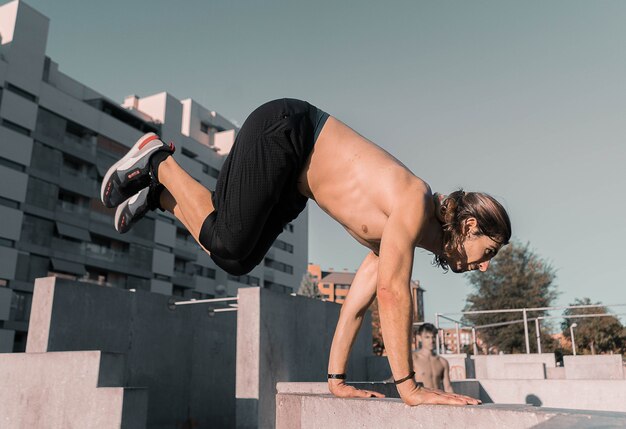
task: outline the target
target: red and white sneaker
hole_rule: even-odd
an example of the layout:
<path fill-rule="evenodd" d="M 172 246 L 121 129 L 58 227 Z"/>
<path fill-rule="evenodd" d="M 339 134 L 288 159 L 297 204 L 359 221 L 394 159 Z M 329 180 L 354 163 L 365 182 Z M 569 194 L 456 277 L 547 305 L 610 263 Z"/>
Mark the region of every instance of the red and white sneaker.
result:
<path fill-rule="evenodd" d="M 159 199 L 160 195 L 164 188 L 164 186 L 153 181 L 150 186 L 141 190 L 118 206 L 115 214 L 114 223 L 115 229 L 122 234 L 128 232 L 134 224 L 146 215 L 150 211 L 158 209 L 163 210 L 160 206 Z"/>
<path fill-rule="evenodd" d="M 148 133 L 139 139 L 124 157 L 111 166 L 104 177 L 101 188 L 101 200 L 104 205 L 109 208 L 117 206 L 137 193 L 144 188 L 150 185 L 151 181 L 156 180 L 156 176 L 151 170 L 150 158 L 157 152 L 166 152 L 173 154 L 175 150 L 173 143 L 165 144 L 155 133 Z"/>

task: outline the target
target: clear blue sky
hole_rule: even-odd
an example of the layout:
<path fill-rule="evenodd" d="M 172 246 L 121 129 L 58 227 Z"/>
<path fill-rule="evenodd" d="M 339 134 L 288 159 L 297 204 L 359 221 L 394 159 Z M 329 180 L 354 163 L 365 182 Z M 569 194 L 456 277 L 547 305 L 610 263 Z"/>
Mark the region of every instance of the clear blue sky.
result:
<path fill-rule="evenodd" d="M 607 303 L 626 303 L 625 147 L 626 127 L 626 1 L 388 1 L 255 1 L 229 0 L 195 1 L 108 1 L 32 0 L 27 2 L 51 19 L 48 53 L 64 72 L 120 103 L 127 94 L 148 95 L 165 90 L 182 99 L 189 97 L 241 124 L 252 109 L 268 100 L 285 96 L 305 99 L 331 113 L 402 160 L 414 173 L 429 182 L 434 190 L 445 193 L 458 187 L 489 192 L 502 201 L 512 217 L 514 237 L 530 246 L 557 269 L 560 305 L 584 296 Z M 310 203 L 309 260 L 325 267 L 356 269 L 366 252 L 316 206 Z M 431 266 L 431 256 L 418 249 L 413 275 L 427 289 L 425 304 L 428 319 L 436 312 L 460 311 L 470 290 L 464 275 L 443 274 Z"/>

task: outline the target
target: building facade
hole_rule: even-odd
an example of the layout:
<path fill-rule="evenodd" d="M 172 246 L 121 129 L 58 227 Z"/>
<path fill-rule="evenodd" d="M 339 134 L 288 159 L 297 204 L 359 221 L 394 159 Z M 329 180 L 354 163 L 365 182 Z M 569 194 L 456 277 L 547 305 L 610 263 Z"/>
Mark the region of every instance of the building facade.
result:
<path fill-rule="evenodd" d="M 61 72 L 57 63 L 46 56 L 49 19 L 23 2 L 13 1 L 0 7 L 0 352 L 24 351 L 34 278 L 48 276 L 59 276 L 110 287 L 137 289 L 190 298 L 202 298 L 236 294 L 238 287 L 256 285 L 288 293 L 296 290 L 307 267 L 307 211 L 286 227 L 260 265 L 246 276 L 231 276 L 218 268 L 173 215 L 159 211 L 150 213 L 127 234 L 118 234 L 113 227 L 114 210 L 105 208 L 99 201 L 99 189 L 105 171 L 130 148 L 140 136 L 151 131 L 176 144 L 175 160 L 199 182 L 210 189 L 215 189 L 216 178 L 238 130 L 235 124 L 191 99 L 180 100 L 165 92 L 146 97 L 130 96 L 120 105 Z"/>

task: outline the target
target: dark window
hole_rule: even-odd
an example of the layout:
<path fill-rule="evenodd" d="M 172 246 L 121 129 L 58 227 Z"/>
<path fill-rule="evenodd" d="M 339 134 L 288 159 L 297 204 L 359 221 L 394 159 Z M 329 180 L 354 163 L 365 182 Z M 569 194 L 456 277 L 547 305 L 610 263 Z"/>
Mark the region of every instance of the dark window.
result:
<path fill-rule="evenodd" d="M 274 260 L 270 258 L 265 258 L 265 259 L 264 263 L 266 267 L 269 267 L 289 274 L 293 274 L 293 267 L 290 265 L 277 261 Z"/>
<path fill-rule="evenodd" d="M 172 294 L 175 296 L 184 297 L 186 288 L 181 287 L 177 286 L 173 286 Z"/>
<path fill-rule="evenodd" d="M 7 128 L 19 133 L 30 137 L 31 133 L 32 132 L 28 129 L 22 126 L 12 122 L 5 119 L 2 120 L 2 125 Z"/>
<path fill-rule="evenodd" d="M 293 253 L 294 248 L 292 247 L 294 246 L 281 240 L 277 239 L 272 245 L 272 247 L 275 247 L 285 251 L 289 253 Z"/>
<path fill-rule="evenodd" d="M 0 165 L 2 165 L 15 170 L 17 171 L 24 172 L 26 168 L 22 165 L 10 160 L 0 157 Z"/>
<path fill-rule="evenodd" d="M 294 229 L 293 224 L 289 223 L 283 227 L 283 230 L 285 230 L 293 233 Z"/>
<path fill-rule="evenodd" d="M 182 154 L 190 158 L 195 159 L 198 155 L 185 148 L 182 148 L 181 151 Z"/>
<path fill-rule="evenodd" d="M 200 127 L 201 132 L 208 134 L 218 132 L 224 131 L 225 129 L 226 128 L 216 126 L 209 123 L 203 122 L 201 122 Z"/>
<path fill-rule="evenodd" d="M 277 283 L 268 280 L 264 280 L 264 287 L 267 289 L 283 293 L 290 293 L 293 291 L 290 287 Z"/>
<path fill-rule="evenodd" d="M 15 242 L 12 240 L 7 239 L 3 238 L 0 238 L 0 246 L 9 247 L 14 247 Z"/>
<path fill-rule="evenodd" d="M 19 209 L 19 202 L 2 197 L 0 197 L 0 205 L 1 205 L 12 208 Z"/>
<path fill-rule="evenodd" d="M 11 314 L 10 319 L 16 321 L 28 321 L 29 319 L 32 301 L 32 293 L 20 291 L 13 290 L 13 295 L 11 303 Z"/>
<path fill-rule="evenodd" d="M 29 92 L 22 89 L 12 84 L 8 83 L 7 82 L 6 88 L 7 90 L 16 94 L 33 102 L 37 102 L 37 97 Z"/>
<path fill-rule="evenodd" d="M 214 279 L 216 278 L 216 270 L 211 268 L 205 267 L 197 264 L 193 264 L 195 265 L 195 274 L 199 276 Z"/>
<path fill-rule="evenodd" d="M 257 277 L 247 275 L 237 276 L 229 275 L 227 279 L 238 282 L 243 284 L 247 284 L 253 286 L 259 286 L 260 284 L 260 279 Z"/>

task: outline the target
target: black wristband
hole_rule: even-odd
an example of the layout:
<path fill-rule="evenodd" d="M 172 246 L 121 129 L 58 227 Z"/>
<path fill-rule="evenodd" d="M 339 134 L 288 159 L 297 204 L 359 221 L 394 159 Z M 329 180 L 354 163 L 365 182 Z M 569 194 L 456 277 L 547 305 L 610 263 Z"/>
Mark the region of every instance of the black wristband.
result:
<path fill-rule="evenodd" d="M 342 374 L 328 374 L 328 379 L 336 379 L 345 380 L 346 378 L 346 374 L 344 373 Z"/>
<path fill-rule="evenodd" d="M 398 380 L 394 380 L 394 383 L 397 385 L 402 383 L 408 380 L 413 378 L 415 374 L 415 372 L 413 371 L 411 371 L 408 376 L 407 376 L 403 378 Z"/>

